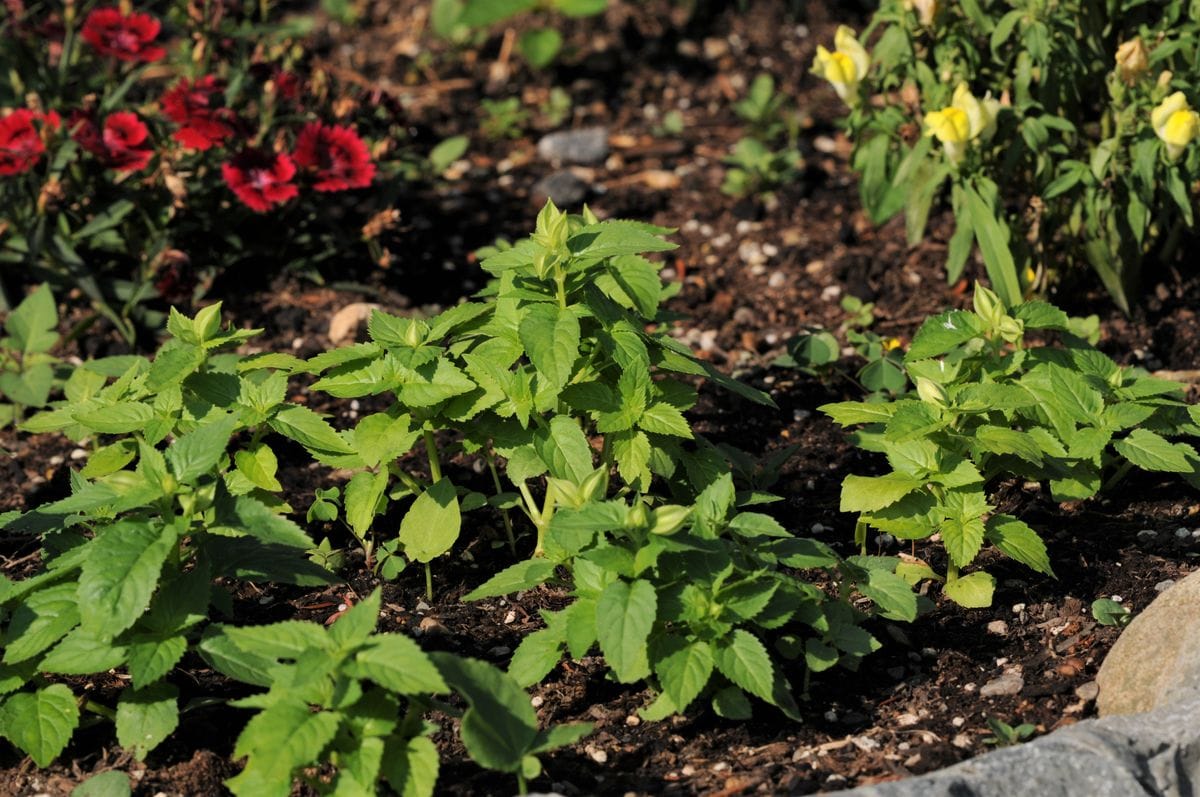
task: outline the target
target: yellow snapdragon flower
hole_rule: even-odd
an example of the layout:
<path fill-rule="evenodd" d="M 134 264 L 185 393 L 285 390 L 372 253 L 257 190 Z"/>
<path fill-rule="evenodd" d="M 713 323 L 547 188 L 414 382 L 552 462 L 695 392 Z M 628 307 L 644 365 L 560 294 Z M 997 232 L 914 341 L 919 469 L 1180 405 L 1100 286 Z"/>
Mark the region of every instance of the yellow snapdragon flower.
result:
<path fill-rule="evenodd" d="M 936 137 L 944 146 L 948 159 L 956 164 L 962 161 L 968 143 L 978 139 L 988 140 L 994 135 L 997 115 L 1000 104 L 988 94 L 981 100 L 974 97 L 965 83 L 959 83 L 954 93 L 951 105 L 945 108 L 927 113 L 924 118 L 925 134 Z"/>
<path fill-rule="evenodd" d="M 1140 37 L 1136 37 L 1121 44 L 1116 51 L 1115 59 L 1116 69 L 1122 81 L 1131 86 L 1135 84 L 1150 69 L 1149 52 Z"/>
<path fill-rule="evenodd" d="M 1184 150 L 1200 133 L 1200 114 L 1191 109 L 1183 92 L 1176 92 L 1166 98 L 1151 112 L 1151 120 L 1153 128 L 1166 147 L 1168 158 L 1172 161 L 1178 160 Z"/>
<path fill-rule="evenodd" d="M 869 70 L 870 58 L 867 52 L 858 41 L 853 30 L 843 25 L 838 28 L 835 35 L 835 50 L 831 52 L 822 46 L 818 46 L 817 53 L 811 68 L 813 73 L 828 80 L 832 85 L 840 98 L 848 105 L 852 107 L 859 103 L 859 84 Z"/>

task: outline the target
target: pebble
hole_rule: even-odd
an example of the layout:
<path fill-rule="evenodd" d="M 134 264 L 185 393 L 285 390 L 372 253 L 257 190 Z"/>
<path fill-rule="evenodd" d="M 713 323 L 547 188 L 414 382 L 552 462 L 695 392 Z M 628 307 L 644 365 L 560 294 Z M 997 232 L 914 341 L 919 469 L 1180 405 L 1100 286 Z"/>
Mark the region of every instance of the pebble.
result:
<path fill-rule="evenodd" d="M 973 745 L 972 737 L 968 734 L 957 734 L 952 741 L 953 745 L 961 749 L 968 749 Z"/>
<path fill-rule="evenodd" d="M 823 289 L 821 296 L 823 301 L 831 302 L 835 300 L 840 296 L 842 291 L 841 286 L 837 285 L 830 285 Z"/>
<path fill-rule="evenodd" d="M 816 136 L 812 143 L 815 150 L 824 154 L 833 154 L 837 148 L 836 141 L 832 138 L 828 136 Z"/>
<path fill-rule="evenodd" d="M 418 602 L 415 608 L 415 612 L 424 612 L 429 611 L 431 607 L 425 600 L 421 599 Z"/>
<path fill-rule="evenodd" d="M 421 619 L 418 625 L 418 629 L 422 634 L 432 636 L 439 636 L 447 633 L 446 627 L 435 617 L 428 616 Z"/>
<path fill-rule="evenodd" d="M 694 766 L 690 764 L 685 764 L 680 771 L 680 774 L 684 777 L 690 777 L 694 775 L 696 771 Z"/>
<path fill-rule="evenodd" d="M 951 724 L 956 728 L 961 728 L 965 723 L 965 718 L 961 717 L 955 717 L 951 720 Z"/>
<path fill-rule="evenodd" d="M 837 712 L 831 709 L 832 710 L 827 710 L 824 714 L 825 719 L 830 722 L 835 722 L 838 720 L 838 716 Z"/>
<path fill-rule="evenodd" d="M 1013 614 L 1019 614 L 1025 611 L 1027 605 L 1023 603 L 1018 603 L 1013 605 L 1011 610 Z"/>
<path fill-rule="evenodd" d="M 730 764 L 726 762 L 722 761 L 717 763 L 712 766 L 712 772 L 719 772 L 724 771 L 730 769 Z"/>
<path fill-rule="evenodd" d="M 590 186 L 571 171 L 558 171 L 544 177 L 534 185 L 532 191 L 535 197 L 540 200 L 548 198 L 559 206 L 569 206 L 579 204 L 587 197 Z"/>
<path fill-rule="evenodd" d="M 76 448 L 70 452 L 70 459 L 74 461 L 79 461 L 88 458 L 88 452 L 81 448 Z"/>
<path fill-rule="evenodd" d="M 700 235 L 706 238 L 712 238 L 714 234 L 714 229 L 710 224 L 704 223 L 699 226 Z M 717 237 L 723 239 L 722 246 L 728 243 L 733 237 L 727 233 L 721 233 L 723 234 Z"/>
<path fill-rule="evenodd" d="M 736 233 L 740 235 L 745 235 L 755 230 L 762 225 L 757 225 L 753 222 L 744 219 L 737 222 L 735 229 Z"/>
<path fill-rule="evenodd" d="M 1118 594 L 1114 594 L 1110 596 L 1111 600 L 1117 603 L 1122 603 L 1124 600 L 1123 596 Z"/>
<path fill-rule="evenodd" d="M 916 715 L 909 713 L 905 713 L 896 717 L 896 723 L 901 727 L 909 727 L 918 723 L 919 719 Z"/>
<path fill-rule="evenodd" d="M 530 701 L 532 706 L 535 708 L 541 707 L 544 703 L 544 697 L 538 695 L 532 697 Z"/>
<path fill-rule="evenodd" d="M 538 155 L 545 160 L 557 162 L 583 164 L 593 164 L 603 162 L 609 153 L 609 130 L 603 126 L 571 130 L 559 131 L 546 135 L 538 142 L 537 149 Z"/>
<path fill-rule="evenodd" d="M 896 667 L 888 668 L 886 672 L 893 680 L 902 680 L 905 675 L 905 668 L 901 666 L 902 667 Z"/>
<path fill-rule="evenodd" d="M 1150 529 L 1144 529 L 1138 531 L 1136 534 L 1136 538 L 1140 541 L 1145 541 L 1156 538 L 1158 535 L 1157 531 Z"/>
<path fill-rule="evenodd" d="M 1188 528 L 1181 527 L 1176 530 L 1175 534 L 1178 539 L 1185 539 L 1193 534 Z"/>
<path fill-rule="evenodd" d="M 768 257 L 774 257 L 779 254 L 779 249 L 776 245 L 769 243 L 762 244 L 762 252 Z"/>
<path fill-rule="evenodd" d="M 498 658 L 506 656 L 512 652 L 511 648 L 504 646 L 496 646 L 487 651 L 490 656 Z"/>
<path fill-rule="evenodd" d="M 1093 680 L 1080 685 L 1074 691 L 1076 696 L 1080 699 L 1086 701 L 1094 701 L 1099 694 L 1099 686 L 1097 682 Z"/>
<path fill-rule="evenodd" d="M 61 465 L 65 462 L 65 458 L 61 455 L 56 454 L 50 457 L 48 461 L 48 464 L 56 467 Z"/>
<path fill-rule="evenodd" d="M 738 256 L 744 262 L 751 265 L 760 265 L 766 262 L 767 257 L 762 253 L 761 246 L 756 242 L 747 240 L 742 242 L 738 248 Z"/>
<path fill-rule="evenodd" d="M 1008 626 L 1006 622 L 1002 620 L 995 620 L 988 623 L 986 627 L 987 632 L 993 634 L 1000 636 L 1006 636 L 1008 633 Z"/>
<path fill-rule="evenodd" d="M 770 275 L 768 282 L 768 287 L 775 289 L 783 287 L 787 281 L 787 277 L 783 271 L 777 270 Z"/>
<path fill-rule="evenodd" d="M 1024 680 L 1020 673 L 1014 671 L 1010 671 L 984 685 L 979 691 L 980 697 L 995 697 L 1017 695 L 1024 687 Z"/>
<path fill-rule="evenodd" d="M 861 751 L 866 752 L 870 752 L 879 749 L 881 743 L 867 736 L 856 736 L 851 739 L 852 744 Z"/>
<path fill-rule="evenodd" d="M 641 719 L 636 714 L 632 714 L 627 716 L 625 720 L 625 724 L 630 727 L 636 727 L 640 725 Z"/>
<path fill-rule="evenodd" d="M 511 624 L 515 622 L 516 618 L 516 611 L 510 610 L 506 615 L 504 619 L 504 624 Z"/>
<path fill-rule="evenodd" d="M 1154 588 L 1156 592 L 1163 592 L 1172 587 L 1176 583 L 1174 579 L 1166 579 L 1155 584 Z"/>
<path fill-rule="evenodd" d="M 607 763 L 608 759 L 607 752 L 593 745 L 589 745 L 585 747 L 585 751 L 594 762 L 601 764 Z"/>
<path fill-rule="evenodd" d="M 728 233 L 723 233 L 710 239 L 710 242 L 713 248 L 717 249 L 721 249 L 729 245 L 732 240 L 732 236 Z"/>

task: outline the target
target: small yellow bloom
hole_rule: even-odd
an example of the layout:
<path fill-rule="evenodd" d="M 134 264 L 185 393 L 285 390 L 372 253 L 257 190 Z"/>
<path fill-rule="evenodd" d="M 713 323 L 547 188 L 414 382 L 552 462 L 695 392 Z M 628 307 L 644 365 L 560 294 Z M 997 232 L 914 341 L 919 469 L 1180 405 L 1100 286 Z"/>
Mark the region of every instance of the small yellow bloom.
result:
<path fill-rule="evenodd" d="M 1183 92 L 1174 92 L 1152 111 L 1151 118 L 1152 125 L 1159 138 L 1164 142 L 1169 159 L 1173 161 L 1178 160 L 1184 150 L 1200 133 L 1200 115 L 1191 109 Z"/>
<path fill-rule="evenodd" d="M 919 21 L 921 25 L 928 27 L 932 25 L 940 9 L 940 4 L 939 0 L 904 0 L 904 6 L 907 10 L 916 12 Z"/>
<path fill-rule="evenodd" d="M 898 349 L 901 347 L 902 343 L 900 339 L 895 337 L 882 339 L 882 347 L 884 351 L 893 351 Z"/>
<path fill-rule="evenodd" d="M 1131 86 L 1149 70 L 1149 53 L 1140 37 L 1136 37 L 1123 43 L 1118 47 L 1115 57 L 1118 74 L 1125 83 Z"/>
<path fill-rule="evenodd" d="M 948 157 L 952 163 L 959 163 L 964 155 L 966 143 L 981 138 L 988 140 L 995 133 L 996 117 L 1001 103 L 991 98 L 990 93 L 980 100 L 973 96 L 964 82 L 956 86 L 951 105 L 940 110 L 927 113 L 924 118 L 925 134 L 936 137 L 944 146 Z"/>
<path fill-rule="evenodd" d="M 924 120 L 927 128 L 927 134 L 935 136 L 938 140 L 945 144 L 963 145 L 970 139 L 970 122 L 969 115 L 960 108 L 951 106 L 940 110 L 927 113 Z"/>
<path fill-rule="evenodd" d="M 859 102 L 859 84 L 869 71 L 870 61 L 868 53 L 857 40 L 854 31 L 846 26 L 839 26 L 835 35 L 835 50 L 831 52 L 822 46 L 818 46 L 817 53 L 811 68 L 813 73 L 829 81 L 842 100 L 852 107 Z"/>

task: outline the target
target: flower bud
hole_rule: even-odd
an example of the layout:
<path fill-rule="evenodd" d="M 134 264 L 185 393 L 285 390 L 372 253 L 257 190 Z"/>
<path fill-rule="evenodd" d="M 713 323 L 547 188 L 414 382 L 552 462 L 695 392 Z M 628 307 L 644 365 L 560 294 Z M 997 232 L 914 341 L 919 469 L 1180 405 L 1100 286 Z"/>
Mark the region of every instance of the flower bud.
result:
<path fill-rule="evenodd" d="M 607 468 L 601 467 L 592 472 L 581 482 L 579 491 L 584 502 L 603 500 L 607 490 L 609 473 Z"/>
<path fill-rule="evenodd" d="M 1000 321 L 998 325 L 998 330 L 1003 340 L 1010 343 L 1014 343 L 1023 337 L 1024 331 L 1024 324 L 1021 320 L 1005 315 Z"/>
<path fill-rule="evenodd" d="M 997 294 L 980 283 L 976 282 L 974 291 L 973 304 L 976 313 L 980 316 L 993 328 L 997 327 L 1004 316 L 1004 306 Z"/>
<path fill-rule="evenodd" d="M 832 53 L 823 46 L 819 46 L 811 68 L 813 73 L 829 81 L 839 96 L 848 106 L 855 107 L 859 101 L 859 83 L 866 75 L 870 67 L 870 56 L 857 40 L 854 31 L 846 26 L 839 26 L 835 35 L 835 49 Z"/>
<path fill-rule="evenodd" d="M 919 398 L 923 401 L 934 405 L 940 408 L 945 408 L 948 404 L 948 395 L 943 387 L 939 384 L 925 377 L 917 377 L 916 382 L 917 391 Z"/>
<path fill-rule="evenodd" d="M 691 508 L 679 505 L 664 505 L 655 510 L 653 514 L 653 522 L 650 528 L 651 533 L 664 536 L 671 535 L 681 530 L 691 515 Z"/>
<path fill-rule="evenodd" d="M 1140 37 L 1136 37 L 1123 43 L 1118 47 L 1115 58 L 1117 71 L 1122 81 L 1131 86 L 1149 71 L 1149 53 Z"/>
<path fill-rule="evenodd" d="M 628 513 L 625 525 L 627 529 L 643 529 L 649 527 L 649 515 L 646 506 L 640 502 L 631 507 Z"/>
<path fill-rule="evenodd" d="M 928 27 L 933 24 L 940 9 L 940 4 L 938 0 L 904 0 L 904 5 L 907 10 L 915 12 L 921 25 Z"/>

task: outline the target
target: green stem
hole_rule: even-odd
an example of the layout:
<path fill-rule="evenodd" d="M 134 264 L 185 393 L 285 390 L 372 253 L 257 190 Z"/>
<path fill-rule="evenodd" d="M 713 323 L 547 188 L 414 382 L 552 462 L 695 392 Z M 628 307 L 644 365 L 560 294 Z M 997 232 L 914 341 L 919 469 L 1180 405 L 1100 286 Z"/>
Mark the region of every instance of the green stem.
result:
<path fill-rule="evenodd" d="M 82 708 L 86 711 L 99 715 L 111 721 L 116 722 L 117 716 L 116 711 L 102 704 L 97 703 L 91 700 L 86 700 L 83 704 Z"/>
<path fill-rule="evenodd" d="M 1101 489 L 1101 492 L 1106 492 L 1122 480 L 1133 467 L 1133 463 L 1126 459 L 1117 469 L 1108 480 L 1106 480 Z"/>
<path fill-rule="evenodd" d="M 431 564 L 427 561 L 424 565 L 425 570 L 426 592 L 426 599 L 433 600 L 433 594 Z"/>
<path fill-rule="evenodd" d="M 518 795 L 524 795 L 528 793 L 528 786 L 522 772 L 518 771 L 515 773 L 518 786 Z"/>
<path fill-rule="evenodd" d="M 503 492 L 502 486 L 496 465 L 494 453 L 489 445 L 486 451 L 486 459 L 497 495 Z M 511 519 L 506 508 L 501 508 L 500 511 L 507 536 L 511 553 L 515 556 L 516 552 L 515 536 Z"/>
<path fill-rule="evenodd" d="M 436 484 L 442 480 L 442 473 L 437 450 L 436 438 L 431 430 L 425 430 L 423 439 L 428 458 L 432 482 Z"/>

